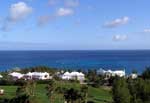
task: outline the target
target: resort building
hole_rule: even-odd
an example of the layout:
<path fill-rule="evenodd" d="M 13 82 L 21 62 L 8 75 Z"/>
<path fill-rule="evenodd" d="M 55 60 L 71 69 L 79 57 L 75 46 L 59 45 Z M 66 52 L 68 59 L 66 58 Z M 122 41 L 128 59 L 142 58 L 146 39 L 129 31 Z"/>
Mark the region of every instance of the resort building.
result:
<path fill-rule="evenodd" d="M 12 76 L 13 80 L 21 79 L 21 78 L 25 75 L 17 72 L 13 72 L 8 75 Z"/>
<path fill-rule="evenodd" d="M 27 80 L 29 79 L 40 80 L 52 79 L 52 77 L 48 74 L 50 73 L 44 72 L 45 73 L 41 72 L 30 72 L 24 75 L 24 79 L 28 79 Z"/>
<path fill-rule="evenodd" d="M 9 74 L 9 75 L 13 77 L 13 80 L 21 79 L 22 78 L 26 80 L 32 79 L 37 80 L 41 80 L 52 79 L 52 77 L 48 74 L 50 73 L 44 72 L 30 72 L 26 74 L 22 74 L 17 72 L 13 72 Z"/>
<path fill-rule="evenodd" d="M 1 76 L 0 74 L 0 78 L 3 78 L 2 74 Z"/>
<path fill-rule="evenodd" d="M 130 77 L 133 79 L 135 79 L 139 76 L 135 73 L 131 73 L 133 74 L 130 74 Z"/>
<path fill-rule="evenodd" d="M 115 76 L 124 77 L 125 75 L 125 70 L 117 70 L 111 71 L 113 70 L 107 70 L 101 69 L 96 72 L 101 75 L 105 75 L 107 77 Z"/>
<path fill-rule="evenodd" d="M 0 89 L 0 95 L 3 95 L 4 93 L 4 89 Z"/>
<path fill-rule="evenodd" d="M 75 80 L 84 81 L 85 79 L 85 75 L 83 73 L 79 72 L 74 72 L 68 73 L 70 72 L 65 72 L 62 76 L 61 74 L 61 78 L 65 80 Z"/>

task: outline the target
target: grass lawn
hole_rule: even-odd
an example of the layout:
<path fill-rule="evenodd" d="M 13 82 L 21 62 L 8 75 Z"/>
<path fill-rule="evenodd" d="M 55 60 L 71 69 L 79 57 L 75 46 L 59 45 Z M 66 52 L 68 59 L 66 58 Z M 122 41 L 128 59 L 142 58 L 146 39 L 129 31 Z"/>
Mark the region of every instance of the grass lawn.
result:
<path fill-rule="evenodd" d="M 88 96 L 88 100 L 93 101 L 96 103 L 110 103 L 112 101 L 112 97 L 110 91 L 111 90 L 107 90 L 102 88 L 97 88 L 89 87 Z M 37 103 L 49 103 L 49 100 L 46 94 L 46 88 L 45 90 L 46 85 L 44 84 L 39 84 L 36 86 L 35 97 L 31 97 L 33 101 L 35 101 Z M 15 86 L 0 86 L 0 88 L 4 89 L 5 90 L 5 94 L 2 96 L 0 96 L 0 98 L 10 98 L 15 97 L 15 92 L 17 87 Z M 78 89 L 79 89 L 80 85 L 77 83 L 73 83 L 63 82 L 59 83 L 61 82 L 57 82 L 57 86 L 60 85 L 58 86 L 70 88 L 72 87 Z M 63 99 L 61 94 L 55 94 L 55 97 L 54 102 L 57 103 L 63 103 L 61 102 L 62 100 Z"/>

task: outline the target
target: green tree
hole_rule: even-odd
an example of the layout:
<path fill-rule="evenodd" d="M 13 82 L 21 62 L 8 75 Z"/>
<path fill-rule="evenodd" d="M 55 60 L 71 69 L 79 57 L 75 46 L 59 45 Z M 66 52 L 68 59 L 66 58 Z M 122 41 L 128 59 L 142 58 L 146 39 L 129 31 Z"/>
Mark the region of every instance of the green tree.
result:
<path fill-rule="evenodd" d="M 142 102 L 143 103 L 149 103 L 150 101 L 150 80 L 148 80 L 138 79 L 138 82 L 136 86 L 137 88 L 137 97 L 139 102 L 138 103 Z"/>
<path fill-rule="evenodd" d="M 113 93 L 113 97 L 114 103 L 130 103 L 130 98 L 131 98 L 127 83 L 126 84 L 126 80 L 123 78 L 116 77 L 115 81 L 114 79 L 113 90 L 112 88 Z"/>
<path fill-rule="evenodd" d="M 83 99 L 83 103 L 87 103 L 88 91 L 88 86 L 86 85 L 82 85 L 81 90 L 82 97 Z"/>
<path fill-rule="evenodd" d="M 146 68 L 146 69 L 142 74 L 142 78 L 145 79 L 150 79 L 150 67 Z"/>
<path fill-rule="evenodd" d="M 47 93 L 48 98 L 49 96 L 50 102 L 50 103 L 54 103 L 53 94 L 54 96 L 55 87 L 55 83 L 52 79 L 46 87 Z"/>
<path fill-rule="evenodd" d="M 81 98 L 81 93 L 77 90 L 73 89 L 75 88 L 69 88 L 71 89 L 67 89 L 64 93 L 64 97 L 67 103 L 77 103 L 75 102 L 79 103 L 81 103 L 81 101 L 80 101 L 82 97 Z M 77 102 L 77 99 L 79 101 Z"/>

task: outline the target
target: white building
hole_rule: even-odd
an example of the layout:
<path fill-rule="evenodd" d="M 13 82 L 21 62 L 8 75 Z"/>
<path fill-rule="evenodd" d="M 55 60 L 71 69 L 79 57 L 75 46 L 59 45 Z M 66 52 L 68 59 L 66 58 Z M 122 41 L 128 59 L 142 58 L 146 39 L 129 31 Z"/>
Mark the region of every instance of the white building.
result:
<path fill-rule="evenodd" d="M 0 74 L 0 78 L 3 78 L 2 74 L 1 76 Z"/>
<path fill-rule="evenodd" d="M 48 74 L 50 73 L 44 72 L 45 73 L 41 72 L 30 72 L 24 75 L 25 80 L 26 79 L 32 79 L 41 80 L 52 79 L 52 77 Z"/>
<path fill-rule="evenodd" d="M 14 80 L 21 79 L 22 78 L 26 80 L 33 79 L 37 80 L 41 80 L 52 79 L 52 77 L 48 74 L 50 73 L 44 72 L 30 72 L 26 74 L 22 74 L 17 72 L 13 72 L 9 74 L 9 75 L 13 77 Z"/>
<path fill-rule="evenodd" d="M 135 79 L 139 76 L 135 73 L 131 73 L 133 74 L 130 74 L 130 77 L 133 79 Z"/>
<path fill-rule="evenodd" d="M 4 89 L 0 89 L 0 95 L 3 95 L 4 93 Z"/>
<path fill-rule="evenodd" d="M 25 75 L 17 72 L 13 72 L 8 74 L 11 76 L 12 76 L 13 79 L 18 80 L 16 79 L 20 79 Z"/>
<path fill-rule="evenodd" d="M 84 81 L 85 79 L 85 75 L 83 73 L 79 72 L 74 72 L 68 73 L 70 72 L 65 72 L 61 77 L 62 79 L 67 80 L 75 80 L 75 79 L 80 81 Z"/>
<path fill-rule="evenodd" d="M 116 71 L 109 70 L 105 70 L 101 69 L 96 72 L 101 75 L 105 75 L 109 77 L 114 76 L 124 77 L 125 75 L 125 70 L 114 70 Z"/>

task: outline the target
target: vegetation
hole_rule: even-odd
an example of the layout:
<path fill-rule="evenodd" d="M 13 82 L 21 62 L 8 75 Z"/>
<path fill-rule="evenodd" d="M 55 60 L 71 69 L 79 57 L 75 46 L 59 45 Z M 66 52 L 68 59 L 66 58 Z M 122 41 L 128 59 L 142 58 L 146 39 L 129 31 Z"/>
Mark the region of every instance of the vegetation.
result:
<path fill-rule="evenodd" d="M 129 91 L 128 86 L 124 78 L 120 78 L 116 77 L 116 79 L 114 81 L 113 90 L 112 88 L 113 94 L 113 98 L 115 103 L 130 103 L 130 96 L 131 98 Z"/>
<path fill-rule="evenodd" d="M 93 101 L 93 103 L 109 103 L 109 102 L 111 103 L 112 99 L 111 95 L 110 90 L 106 90 L 106 89 L 101 87 L 101 88 L 88 87 L 88 92 L 87 101 Z M 48 90 L 44 88 L 49 84 L 37 84 L 35 91 L 35 95 L 34 96 L 30 96 L 30 98 L 29 99 L 31 103 L 50 103 L 50 99 L 49 99 L 47 94 Z M 73 88 L 78 91 L 80 90 L 80 87 L 81 85 L 77 83 L 63 82 L 61 84 L 58 82 L 56 82 L 55 86 L 60 87 L 60 85 L 62 89 L 62 93 L 58 93 L 58 91 L 55 91 L 53 95 L 54 99 L 53 97 L 53 103 L 61 103 L 65 100 L 64 97 L 63 92 L 65 89 L 63 88 L 68 88 L 68 90 L 71 88 Z M 16 96 L 16 91 L 18 87 L 19 86 L 0 86 L 0 88 L 4 89 L 5 90 L 5 94 L 0 96 L 0 100 L 9 99 L 15 98 Z M 2 102 L 0 102 L 0 103 L 4 103 Z"/>
<path fill-rule="evenodd" d="M 55 75 L 58 70 L 54 70 L 47 67 L 34 67 L 34 68 L 22 70 L 19 72 L 25 73 L 29 71 L 30 72 L 36 71 L 41 72 L 45 71 L 45 70 L 51 74 L 55 77 L 51 80 L 29 80 L 27 81 L 23 80 L 19 80 L 13 81 L 10 77 L 6 75 L 9 72 L 3 72 L 4 75 L 5 73 L 6 78 L 0 80 L 0 88 L 5 90 L 5 91 L 4 95 L 0 95 L 0 103 L 52 103 L 60 103 L 64 102 L 69 103 L 118 103 L 150 103 L 150 68 L 147 68 L 141 75 L 141 76 L 135 79 L 130 78 L 126 78 L 114 77 L 105 79 L 105 77 L 97 74 L 95 70 L 88 70 L 88 72 L 85 72 L 86 76 L 86 83 L 88 84 L 80 84 L 78 81 L 74 80 L 66 81 L 62 80 Z"/>
<path fill-rule="evenodd" d="M 150 77 L 149 79 L 150 75 L 150 70 L 148 67 L 142 74 L 141 78 L 134 79 L 128 78 L 130 79 L 122 78 L 118 78 L 116 77 L 114 81 L 113 90 L 112 88 L 113 93 L 113 97 L 114 103 L 150 103 Z"/>

